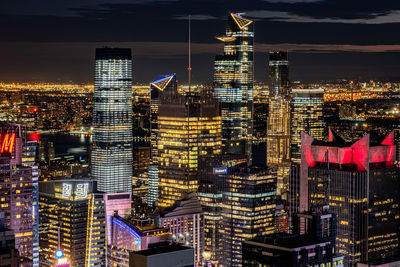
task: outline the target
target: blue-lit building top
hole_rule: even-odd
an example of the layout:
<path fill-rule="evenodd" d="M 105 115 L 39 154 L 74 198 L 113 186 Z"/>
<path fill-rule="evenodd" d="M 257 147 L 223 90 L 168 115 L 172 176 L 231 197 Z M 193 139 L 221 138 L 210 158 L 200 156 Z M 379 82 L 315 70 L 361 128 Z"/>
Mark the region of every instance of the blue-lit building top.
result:
<path fill-rule="evenodd" d="M 156 227 L 153 220 L 149 218 L 139 218 L 133 217 L 121 218 L 118 214 L 114 214 L 111 219 L 112 228 L 111 235 L 111 241 L 109 245 L 116 249 L 130 251 L 138 251 L 147 249 L 158 244 L 162 242 L 172 243 L 172 234 L 168 229 Z"/>

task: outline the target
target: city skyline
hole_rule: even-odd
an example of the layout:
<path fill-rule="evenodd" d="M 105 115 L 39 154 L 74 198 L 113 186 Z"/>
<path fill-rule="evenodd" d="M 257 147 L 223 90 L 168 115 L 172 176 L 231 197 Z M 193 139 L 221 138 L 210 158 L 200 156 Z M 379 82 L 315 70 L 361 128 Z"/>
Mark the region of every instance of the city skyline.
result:
<path fill-rule="evenodd" d="M 168 267 L 254 267 L 259 266 L 296 267 L 312 266 L 329 267 L 400 266 L 400 91 L 397 36 L 392 35 L 400 21 L 400 9 L 393 0 L 376 7 L 370 1 L 318 0 L 254 0 L 250 2 L 219 0 L 115 0 L 74 0 L 52 4 L 48 0 L 17 6 L 9 0 L 3 0 L 0 21 L 7 20 L 6 29 L 0 39 L 0 83 L 0 265 L 28 267 L 107 267 Z M 40 81 L 8 82 L 2 76 L 12 77 L 16 67 L 18 80 L 36 76 Z M 350 79 L 332 79 L 342 73 Z M 57 77 L 57 81 L 48 82 L 44 77 Z M 67 77 L 75 77 L 70 81 L 61 81 Z"/>
<path fill-rule="evenodd" d="M 94 71 L 92 65 L 94 58 L 91 51 L 96 47 L 109 46 L 132 48 L 135 74 L 132 81 L 148 83 L 163 73 L 177 73 L 181 83 L 186 81 L 187 29 L 187 15 L 192 13 L 193 82 L 202 83 L 211 83 L 211 76 L 213 69 L 213 56 L 223 47 L 213 38 L 224 30 L 225 14 L 230 11 L 243 13 L 247 17 L 256 21 L 257 26 L 255 44 L 255 80 L 267 82 L 267 73 L 266 64 L 268 51 L 286 50 L 290 52 L 291 76 L 294 80 L 314 81 L 341 78 L 377 79 L 382 80 L 398 80 L 399 62 L 399 37 L 394 34 L 400 22 L 399 14 L 400 4 L 394 1 L 386 1 L 377 7 L 372 1 L 357 1 L 345 2 L 346 9 L 342 9 L 342 1 L 317 0 L 313 1 L 301 0 L 255 0 L 250 2 L 236 1 L 191 1 L 173 0 L 168 1 L 146 0 L 139 1 L 121 0 L 115 3 L 104 0 L 69 1 L 65 3 L 20 1 L 18 5 L 8 0 L 1 3 L 1 23 L 6 26 L 0 38 L 0 80 L 9 81 L 59 81 L 90 82 Z"/>

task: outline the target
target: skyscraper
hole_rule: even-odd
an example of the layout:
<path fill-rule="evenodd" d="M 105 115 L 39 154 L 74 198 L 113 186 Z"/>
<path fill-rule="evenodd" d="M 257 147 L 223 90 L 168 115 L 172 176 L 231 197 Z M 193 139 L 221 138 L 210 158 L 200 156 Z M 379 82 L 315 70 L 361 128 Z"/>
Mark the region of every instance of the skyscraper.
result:
<path fill-rule="evenodd" d="M 324 89 L 292 89 L 292 106 L 291 110 L 292 114 L 291 119 L 291 156 L 292 162 L 300 164 L 301 160 L 301 133 L 304 132 L 318 140 L 323 140 L 323 136 L 325 125 L 323 112 L 324 96 Z"/>
<path fill-rule="evenodd" d="M 288 96 L 290 94 L 289 87 L 290 84 L 289 79 L 289 68 L 288 53 L 281 51 L 269 52 L 269 97 L 271 98 Z"/>
<path fill-rule="evenodd" d="M 219 100 L 221 108 L 222 127 L 223 152 L 227 154 L 244 154 L 251 160 L 252 119 L 253 78 L 253 42 L 254 34 L 252 28 L 254 22 L 237 14 L 229 13 L 228 18 L 225 35 L 216 38 L 224 43 L 224 55 L 216 55 L 214 69 L 214 89 L 216 98 Z"/>
<path fill-rule="evenodd" d="M 216 100 L 212 98 L 212 93 L 208 90 L 203 90 L 198 95 L 190 92 L 185 95 L 178 92 L 176 85 L 166 87 L 160 96 L 160 100 L 158 108 L 157 160 L 158 164 L 158 180 L 159 194 L 158 205 L 162 207 L 172 206 L 176 200 L 182 199 L 185 194 L 189 192 L 197 191 L 198 187 L 198 160 L 200 155 L 211 155 L 221 153 L 221 119 Z"/>
<path fill-rule="evenodd" d="M 219 258 L 219 263 L 223 266 L 242 266 L 242 244 L 246 240 L 265 235 L 273 234 L 275 230 L 275 218 L 274 218 L 276 206 L 276 178 L 263 168 L 249 167 L 245 165 L 237 165 L 226 169 L 225 174 L 221 173 L 223 184 L 221 211 L 222 219 L 220 231 L 220 241 L 222 248 Z"/>
<path fill-rule="evenodd" d="M 96 53 L 95 80 L 94 105 L 93 136 L 93 146 L 91 158 L 93 179 L 98 182 L 98 187 L 100 191 L 108 193 L 125 192 L 132 192 L 132 80 L 132 69 L 131 50 L 120 48 L 97 48 Z"/>
<path fill-rule="evenodd" d="M 288 188 L 290 161 L 290 131 L 291 101 L 289 89 L 289 71 L 288 56 L 287 52 L 270 52 L 269 57 L 269 89 L 270 93 L 269 104 L 269 109 L 267 123 L 267 165 L 277 174 L 277 186 L 278 194 L 285 198 L 285 194 Z"/>
<path fill-rule="evenodd" d="M 300 170 L 291 173 L 291 210 L 298 212 L 312 209 L 317 210 L 324 206 L 329 205 L 329 212 L 337 215 L 337 254 L 344 256 L 346 266 L 355 266 L 356 262 L 378 259 L 395 255 L 399 252 L 399 221 L 400 211 L 399 207 L 400 195 L 399 177 L 400 172 L 398 166 L 394 165 L 396 152 L 393 132 L 383 138 L 369 134 L 354 142 L 346 142 L 334 132 L 330 131 L 329 136 L 329 142 L 318 141 L 306 134 L 302 134 L 302 157 Z"/>
<path fill-rule="evenodd" d="M 24 155 L 22 159 L 22 166 L 29 166 L 32 170 L 32 210 L 33 232 L 33 267 L 39 267 L 39 188 L 38 183 L 39 175 L 39 171 L 35 161 L 37 148 L 37 141 L 30 140 L 25 142 L 25 146 L 23 148 Z"/>
<path fill-rule="evenodd" d="M 150 85 L 151 94 L 150 92 L 150 143 L 151 148 L 150 153 L 149 178 L 149 191 L 146 198 L 148 205 L 153 205 L 158 199 L 159 192 L 158 183 L 158 149 L 157 145 L 158 131 L 158 118 L 159 112 L 160 94 L 168 87 L 170 88 L 166 90 L 177 90 L 176 76 L 174 74 L 168 75 L 152 82 Z"/>
<path fill-rule="evenodd" d="M 105 261 L 106 247 L 104 206 L 104 202 L 102 194 L 93 194 L 95 190 L 95 183 L 88 180 L 73 180 L 59 180 L 55 181 L 39 182 L 39 188 L 40 224 L 41 228 L 40 237 L 40 266 L 54 266 L 57 261 L 55 252 L 59 250 L 63 251 L 65 258 L 71 263 L 70 267 L 81 266 L 95 266 L 102 267 L 106 266 Z"/>
<path fill-rule="evenodd" d="M 5 227 L 14 231 L 15 235 L 15 247 L 19 252 L 19 254 L 25 263 L 31 263 L 33 259 L 33 228 L 34 222 L 32 214 L 33 206 L 33 171 L 32 166 L 23 166 L 23 159 L 26 159 L 24 152 L 26 144 L 26 136 L 20 124 L 1 122 L 0 126 L 0 212 L 4 212 L 4 221 Z"/>

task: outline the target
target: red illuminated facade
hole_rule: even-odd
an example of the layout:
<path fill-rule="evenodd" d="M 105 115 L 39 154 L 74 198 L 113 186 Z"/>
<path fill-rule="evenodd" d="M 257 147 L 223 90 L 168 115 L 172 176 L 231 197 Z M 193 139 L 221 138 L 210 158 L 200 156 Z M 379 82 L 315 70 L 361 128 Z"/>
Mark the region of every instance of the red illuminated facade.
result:
<path fill-rule="evenodd" d="M 329 142 L 318 141 L 306 134 L 302 134 L 301 165 L 291 167 L 290 192 L 290 204 L 291 214 L 316 210 L 320 210 L 324 207 L 329 207 L 329 212 L 337 216 L 337 228 L 336 249 L 339 254 L 345 257 L 345 263 L 349 266 L 354 266 L 355 262 L 378 259 L 384 256 L 389 257 L 399 252 L 400 202 L 400 169 L 395 164 L 396 149 L 393 131 L 384 137 L 379 137 L 368 134 L 354 142 L 346 142 L 334 132 L 329 130 Z"/>
<path fill-rule="evenodd" d="M 23 260 L 23 266 L 31 264 L 33 257 L 33 218 L 32 214 L 33 204 L 33 190 L 32 167 L 26 166 L 23 161 L 23 152 L 26 140 L 24 133 L 20 124 L 10 123 L 0 123 L 0 212 L 4 212 L 5 216 L 4 221 L 5 227 L 14 231 L 15 235 L 15 247 L 19 252 L 19 254 Z"/>

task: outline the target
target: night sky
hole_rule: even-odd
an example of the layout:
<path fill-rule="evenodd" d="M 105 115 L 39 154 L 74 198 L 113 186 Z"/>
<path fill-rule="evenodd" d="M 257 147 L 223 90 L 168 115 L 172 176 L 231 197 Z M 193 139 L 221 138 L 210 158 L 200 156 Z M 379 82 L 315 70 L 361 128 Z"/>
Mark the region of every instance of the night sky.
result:
<path fill-rule="evenodd" d="M 400 81 L 400 1 L 392 0 L 373 1 L 368 0 L 215 0 L 56 0 L 0 0 L 0 81 L 93 82 L 95 48 L 104 46 L 129 47 L 133 49 L 134 81 L 148 83 L 161 75 L 175 72 L 181 82 L 186 82 L 187 46 L 187 15 L 192 13 L 193 77 L 194 82 L 211 83 L 214 55 L 222 52 L 222 44 L 213 37 L 224 34 L 227 15 L 230 11 L 237 12 L 255 20 L 255 78 L 259 81 L 267 81 L 267 51 L 281 49 L 290 51 L 291 80 L 315 81 L 340 78 L 388 80 Z"/>

